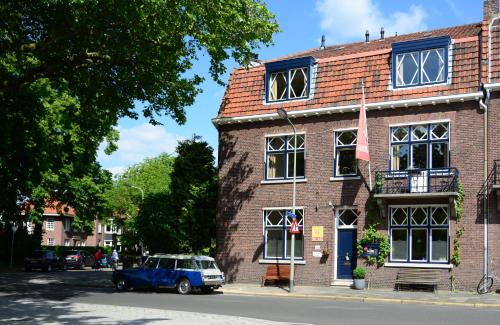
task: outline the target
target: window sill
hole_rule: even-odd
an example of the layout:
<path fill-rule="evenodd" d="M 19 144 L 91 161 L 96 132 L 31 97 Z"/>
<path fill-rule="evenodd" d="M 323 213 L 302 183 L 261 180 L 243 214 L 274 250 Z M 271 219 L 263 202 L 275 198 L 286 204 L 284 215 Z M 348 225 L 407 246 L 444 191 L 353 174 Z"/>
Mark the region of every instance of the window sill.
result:
<path fill-rule="evenodd" d="M 454 268 L 452 264 L 442 264 L 422 263 L 405 263 L 391 262 L 387 262 L 383 265 L 386 267 L 398 267 L 419 268 L 424 268 L 445 269 L 450 269 Z"/>
<path fill-rule="evenodd" d="M 259 264 L 290 264 L 290 260 L 271 259 L 259 259 Z M 295 259 L 294 264 L 303 265 L 305 265 L 307 261 L 303 260 L 296 260 Z"/>
<path fill-rule="evenodd" d="M 361 178 L 361 176 L 338 176 L 334 177 L 330 177 L 330 181 L 336 181 L 353 180 L 360 180 Z"/>
<path fill-rule="evenodd" d="M 263 180 L 262 179 L 261 184 L 278 184 L 289 183 L 293 183 L 293 179 L 279 179 L 275 180 Z M 296 183 L 303 183 L 307 182 L 307 178 L 299 178 L 301 179 L 296 179 Z"/>

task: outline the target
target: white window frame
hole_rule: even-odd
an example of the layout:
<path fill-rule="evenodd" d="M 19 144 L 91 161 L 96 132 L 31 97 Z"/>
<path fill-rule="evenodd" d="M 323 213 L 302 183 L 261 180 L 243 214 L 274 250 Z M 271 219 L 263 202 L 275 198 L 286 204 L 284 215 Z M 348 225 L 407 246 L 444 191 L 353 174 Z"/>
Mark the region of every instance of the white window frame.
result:
<path fill-rule="evenodd" d="M 357 133 L 358 129 L 356 128 L 349 128 L 345 129 L 335 129 L 334 132 L 334 178 L 340 177 L 345 178 L 357 178 L 359 175 L 359 167 L 356 159 L 356 173 L 350 174 L 340 174 L 339 169 L 339 161 L 338 152 L 345 150 L 352 150 L 352 149 L 356 150 L 357 137 Z M 338 135 L 344 132 L 356 132 L 356 141 L 352 144 L 346 144 L 340 145 L 336 142 L 338 142 Z"/>
<path fill-rule="evenodd" d="M 286 211 L 292 211 L 292 207 L 268 207 L 262 209 L 262 225 L 263 247 L 264 247 L 262 255 L 264 260 L 278 260 L 289 261 L 291 257 L 287 257 L 287 237 L 287 233 L 289 230 L 291 225 L 286 215 Z M 282 256 L 268 256 L 266 251 L 267 237 L 267 228 L 274 229 L 282 229 L 282 243 L 283 247 L 282 252 Z M 283 211 L 283 218 L 280 225 L 276 226 L 266 226 L 266 219 L 267 221 L 266 212 L 270 211 Z M 296 207 L 295 210 L 298 211 L 302 211 L 302 219 L 299 223 L 299 229 L 301 230 L 303 250 L 303 257 L 295 257 L 295 260 L 301 261 L 305 260 L 305 238 L 304 234 L 305 224 L 305 211 L 303 207 Z"/>
<path fill-rule="evenodd" d="M 450 262 L 450 228 L 451 222 L 450 207 L 445 204 L 416 204 L 412 205 L 388 205 L 388 226 L 390 237 L 390 247 L 389 264 L 394 263 L 409 264 L 416 265 L 414 264 L 430 265 L 434 264 L 439 265 L 446 264 L 447 266 Z M 447 231 L 447 261 L 436 260 L 432 260 L 432 231 L 436 229 L 442 229 Z M 407 233 L 407 260 L 393 259 L 392 252 L 392 231 L 396 229 L 405 229 Z M 427 234 L 426 238 L 427 244 L 427 260 L 425 261 L 413 259 L 412 244 L 412 230 L 416 229 L 425 229 Z M 427 221 L 426 225 L 412 225 L 412 209 L 423 208 L 427 209 Z M 406 209 L 407 219 L 407 223 L 403 225 L 392 225 L 392 209 L 401 208 Z M 433 224 L 432 220 L 433 212 L 439 208 L 444 208 L 447 214 L 446 224 Z"/>
<path fill-rule="evenodd" d="M 55 219 L 53 218 L 47 218 L 46 221 L 46 231 L 54 231 L 55 229 Z"/>
<path fill-rule="evenodd" d="M 293 140 L 293 133 L 282 133 L 278 134 L 268 134 L 264 136 L 264 177 L 265 181 L 273 182 L 274 181 L 289 181 L 293 180 L 293 170 L 292 172 L 292 176 L 288 177 L 289 170 L 288 169 L 288 154 L 292 153 L 293 156 L 294 151 L 293 146 L 290 150 L 289 145 L 290 140 L 294 141 Z M 269 156 L 274 153 L 283 153 L 284 157 L 284 177 L 275 177 L 273 178 L 269 177 Z M 304 159 L 304 175 L 295 177 L 297 181 L 301 181 L 306 179 L 306 170 L 307 140 L 306 133 L 302 131 L 303 132 L 295 132 L 298 139 L 301 135 L 303 138 L 303 144 L 301 148 L 300 144 L 297 149 L 297 154 L 303 153 Z M 282 150 L 269 150 L 269 142 L 271 138 L 277 138 L 282 136 L 284 139 L 284 145 Z"/>
<path fill-rule="evenodd" d="M 111 240 L 105 240 L 104 243 L 104 247 L 113 247 L 113 241 Z"/>
<path fill-rule="evenodd" d="M 55 238 L 47 238 L 47 245 L 50 246 L 55 246 Z"/>

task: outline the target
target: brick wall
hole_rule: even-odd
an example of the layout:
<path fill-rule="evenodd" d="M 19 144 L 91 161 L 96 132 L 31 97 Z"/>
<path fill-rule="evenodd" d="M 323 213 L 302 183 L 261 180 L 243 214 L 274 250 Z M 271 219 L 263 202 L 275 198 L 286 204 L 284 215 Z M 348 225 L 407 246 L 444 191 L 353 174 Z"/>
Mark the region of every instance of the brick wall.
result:
<path fill-rule="evenodd" d="M 229 281 L 258 282 L 265 271 L 266 264 L 261 264 L 263 244 L 263 208 L 291 206 L 292 184 L 260 184 L 264 177 L 265 134 L 290 133 L 291 127 L 283 120 L 257 123 L 220 126 L 219 131 L 219 194 L 217 224 L 217 257 Z M 462 223 L 465 229 L 461 242 L 462 264 L 450 270 L 443 270 L 440 289 L 450 288 L 453 277 L 457 289 L 473 289 L 482 275 L 483 248 L 483 220 L 478 217 L 476 195 L 482 184 L 484 151 L 483 140 L 483 114 L 477 102 L 465 103 L 372 111 L 367 112 L 370 151 L 372 162 L 372 170 L 387 170 L 389 155 L 389 125 L 394 124 L 449 119 L 451 131 L 450 140 L 451 166 L 459 169 L 460 179 L 465 189 L 464 213 Z M 299 131 L 306 131 L 306 183 L 297 183 L 297 206 L 304 206 L 304 256 L 307 264 L 296 266 L 296 282 L 300 285 L 329 285 L 332 280 L 334 264 L 334 253 L 325 260 L 311 256 L 315 245 L 328 246 L 335 250 L 334 211 L 328 206 L 330 202 L 335 206 L 341 205 L 356 206 L 360 213 L 358 224 L 358 239 L 365 224 L 365 206 L 369 195 L 367 177 L 367 163 L 360 162 L 361 180 L 330 181 L 333 171 L 333 129 L 357 127 L 358 112 L 324 116 L 300 118 L 293 121 Z M 500 108 L 500 99 L 493 98 L 491 102 L 490 117 L 491 132 L 490 139 L 490 161 L 500 158 L 496 130 L 500 127 L 496 110 Z M 374 287 L 393 287 L 398 268 L 369 268 L 369 279 Z M 490 241 L 493 257 L 499 258 L 500 215 L 495 212 L 490 224 Z M 324 226 L 324 242 L 311 242 L 311 225 Z M 450 222 L 450 246 L 452 246 L 457 221 L 453 218 Z M 387 230 L 387 220 L 380 220 L 383 229 Z M 419 199 L 419 205 L 431 202 Z M 365 264 L 360 258 L 357 265 Z"/>

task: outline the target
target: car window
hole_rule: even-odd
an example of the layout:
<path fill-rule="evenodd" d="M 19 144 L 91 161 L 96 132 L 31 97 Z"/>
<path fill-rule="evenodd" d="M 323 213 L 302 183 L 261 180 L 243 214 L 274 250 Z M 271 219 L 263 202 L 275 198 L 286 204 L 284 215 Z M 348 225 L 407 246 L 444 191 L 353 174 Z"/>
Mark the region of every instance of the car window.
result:
<path fill-rule="evenodd" d="M 144 268 L 153 269 L 157 267 L 159 258 L 155 258 L 151 257 L 146 260 L 146 261 L 143 265 Z"/>
<path fill-rule="evenodd" d="M 175 259 L 165 258 L 161 258 L 159 262 L 159 266 L 157 267 L 168 269 L 174 269 L 175 267 Z"/>
<path fill-rule="evenodd" d="M 176 268 L 179 269 L 195 269 L 197 268 L 196 265 L 193 260 L 189 259 L 178 259 Z"/>
<path fill-rule="evenodd" d="M 64 251 L 63 254 L 64 256 L 73 255 L 78 255 L 78 252 L 74 250 L 70 251 Z"/>
<path fill-rule="evenodd" d="M 203 269 L 217 269 L 215 262 L 210 260 L 198 260 L 197 262 L 200 268 Z"/>

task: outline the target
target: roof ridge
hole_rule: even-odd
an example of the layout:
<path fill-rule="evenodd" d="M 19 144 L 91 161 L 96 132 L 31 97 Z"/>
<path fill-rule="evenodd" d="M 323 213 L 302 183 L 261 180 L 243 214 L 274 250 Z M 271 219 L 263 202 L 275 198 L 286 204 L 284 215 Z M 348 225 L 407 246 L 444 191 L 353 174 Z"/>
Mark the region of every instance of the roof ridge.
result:
<path fill-rule="evenodd" d="M 367 44 L 372 43 L 383 40 L 386 41 L 391 40 L 395 38 L 406 37 L 413 35 L 423 34 L 431 32 L 440 32 L 446 30 L 457 28 L 470 27 L 477 26 L 481 27 L 481 22 L 476 22 L 472 23 L 439 28 L 435 29 L 431 29 L 415 32 L 386 37 L 383 39 L 375 39 L 372 41 L 367 42 L 361 41 L 358 42 L 344 43 L 326 46 L 324 49 L 316 48 L 312 48 L 305 50 L 265 60 L 259 61 L 263 64 L 271 62 L 278 61 L 293 57 L 296 57 L 307 54 L 312 54 L 316 52 L 321 53 L 330 50 L 342 49 L 348 46 L 355 46 L 363 44 Z"/>

